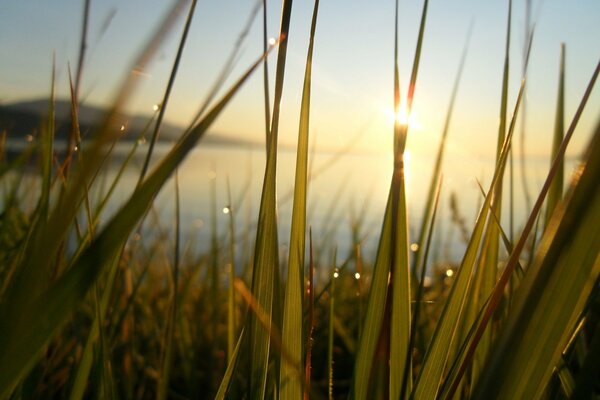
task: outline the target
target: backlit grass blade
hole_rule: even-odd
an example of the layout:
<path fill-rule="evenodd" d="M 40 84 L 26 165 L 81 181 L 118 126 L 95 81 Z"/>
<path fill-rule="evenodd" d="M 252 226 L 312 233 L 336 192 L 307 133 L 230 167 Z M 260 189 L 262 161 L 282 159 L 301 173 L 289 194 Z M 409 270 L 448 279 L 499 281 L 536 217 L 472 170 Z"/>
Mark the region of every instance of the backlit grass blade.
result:
<path fill-rule="evenodd" d="M 514 308 L 502 337 L 475 393 L 475 398 L 489 398 L 492 394 L 501 398 L 540 398 L 569 338 L 570 334 L 600 272 L 600 260 L 598 252 L 600 245 L 600 225 L 596 224 L 600 217 L 600 190 L 597 183 L 600 176 L 600 126 L 598 126 L 589 147 L 585 163 L 576 174 L 574 182 L 575 186 L 566 204 L 555 212 L 540 245 L 540 249 L 533 264 L 527 272 L 516 295 Z"/>
<path fill-rule="evenodd" d="M 514 127 L 522 96 L 524 82 L 522 82 L 517 99 L 510 127 L 503 145 L 499 160 L 494 173 L 488 194 L 482 205 L 462 261 L 455 276 L 454 282 L 439 320 L 436 325 L 434 333 L 424 358 L 421 371 L 417 379 L 411 397 L 416 399 L 429 398 L 436 398 L 448 358 L 448 350 L 453 348 L 457 339 L 457 329 L 463 316 L 465 304 L 471 283 L 479 246 L 482 240 L 485 226 L 488 216 L 493 193 L 506 164 Z"/>
<path fill-rule="evenodd" d="M 11 302 L 9 307 L 3 304 L 0 320 L 0 335 L 3 339 L 0 343 L 0 397 L 5 396 L 21 376 L 31 367 L 44 346 L 69 315 L 76 309 L 103 269 L 116 254 L 122 244 L 144 214 L 156 194 L 217 117 L 236 93 L 262 61 L 262 56 L 242 76 L 206 116 L 190 131 L 182 137 L 125 204 L 107 224 L 104 229 L 89 246 L 72 268 L 59 277 L 55 283 L 42 293 L 31 293 L 25 301 Z"/>
<path fill-rule="evenodd" d="M 551 160 L 555 159 L 564 135 L 565 80 L 565 44 L 561 43 L 560 66 L 558 92 L 557 107 L 556 112 L 553 142 L 551 156 Z M 564 182 L 564 164 L 562 161 L 558 169 L 549 191 L 546 207 L 545 221 L 544 226 L 547 226 L 555 207 L 561 201 Z"/>
<path fill-rule="evenodd" d="M 435 194 L 430 223 L 428 230 L 427 239 L 423 254 L 423 258 L 422 262 L 417 291 L 415 298 L 415 304 L 411 324 L 411 328 L 409 346 L 409 350 L 406 355 L 407 359 L 405 364 L 410 366 L 410 362 L 409 358 L 412 357 L 413 351 L 416 341 L 416 337 L 419 321 L 421 305 L 424 300 L 424 288 L 425 282 L 427 261 L 434 230 L 436 217 L 441 189 L 442 181 L 442 176 L 438 180 L 437 188 Z M 408 388 L 408 384 L 412 370 L 406 367 L 402 381 L 402 391 L 400 397 L 402 399 L 406 398 Z"/>
<path fill-rule="evenodd" d="M 396 117 L 394 127 L 394 141 L 396 145 L 394 149 L 394 168 L 391 185 L 391 197 L 392 209 L 390 270 L 391 280 L 388 292 L 388 301 L 391 301 L 390 332 L 385 334 L 389 339 L 389 377 L 387 378 L 389 386 L 389 399 L 395 399 L 400 398 L 403 380 L 407 391 L 412 390 L 412 373 L 405 373 L 412 370 L 412 357 L 410 357 L 411 303 L 411 278 L 410 274 L 408 217 L 407 213 L 404 156 L 409 124 L 401 124 Z M 417 42 L 407 96 L 407 114 L 409 119 L 412 110 L 426 23 L 429 0 L 425 0 L 423 4 Z M 394 64 L 394 108 L 397 113 L 400 107 L 399 100 L 398 43 L 398 1 L 396 1 L 395 39 Z"/>
<path fill-rule="evenodd" d="M 281 101 L 282 94 L 291 15 L 292 0 L 285 0 L 282 7 L 280 34 L 281 42 L 279 46 L 277 61 L 274 105 L 269 137 L 267 141 L 267 157 L 260 204 L 254 256 L 254 267 L 252 279 L 252 293 L 258 305 L 265 313 L 268 319 L 267 326 L 263 326 L 255 314 L 251 313 L 249 321 L 249 350 L 251 362 L 250 369 L 250 398 L 264 398 L 266 391 L 268 365 L 269 367 L 271 337 L 269 333 L 273 319 L 277 320 L 278 316 L 273 316 L 273 300 L 279 290 L 279 270 L 277 220 L 276 185 L 277 143 Z"/>
<path fill-rule="evenodd" d="M 66 192 L 58 201 L 48 219 L 47 228 L 39 235 L 42 239 L 28 241 L 24 247 L 24 258 L 6 294 L 6 303 L 15 304 L 20 304 L 28 302 L 34 298 L 33 294 L 40 294 L 34 286 L 44 280 L 39 280 L 39 271 L 49 269 L 48 265 L 53 261 L 61 244 L 71 228 L 79 207 L 87 191 L 86 183 L 97 171 L 102 161 L 105 150 L 104 146 L 112 142 L 115 137 L 115 133 L 111 131 L 110 127 L 118 113 L 134 90 L 137 82 L 133 75 L 127 75 L 120 87 L 111 109 L 102 124 L 98 134 L 86 155 L 86 162 L 84 166 L 78 169 L 78 174 L 70 182 Z M 169 31 L 173 25 L 184 0 L 179 0 L 170 7 L 166 15 L 135 60 L 134 65 L 141 69 L 147 64 L 155 53 L 159 43 Z M 9 315 L 3 312 L 6 304 L 0 304 L 0 315 Z"/>
<path fill-rule="evenodd" d="M 461 366 L 457 379 L 453 382 L 449 393 L 449 397 L 453 396 L 456 386 L 460 380 L 477 346 L 479 339 L 500 301 L 503 296 L 505 288 L 508 283 L 513 272 L 517 265 L 521 252 L 525 246 L 527 238 L 537 220 L 542 204 L 549 189 L 551 182 L 559 167 L 561 160 L 565 153 L 568 144 L 572 136 L 590 95 L 596 80 L 600 71 L 600 63 L 598 63 L 584 94 L 563 141 L 540 193 L 526 223 L 520 238 L 516 244 L 498 281 L 497 281 L 489 301 L 485 307 L 486 309 L 480 322 L 473 338 L 468 347 L 466 360 Z M 509 135 L 512 133 L 509 129 Z"/>
<path fill-rule="evenodd" d="M 158 116 L 153 130 L 144 162 L 140 174 L 138 185 L 144 178 L 147 172 L 152 155 L 154 147 L 158 139 L 161 125 L 169 100 L 171 91 L 176 78 L 179 65 L 193 17 L 195 8 L 198 0 L 191 0 L 190 7 L 188 12 L 186 21 L 178 47 L 176 55 L 162 101 L 159 106 Z"/>
<path fill-rule="evenodd" d="M 303 298 L 306 224 L 306 201 L 308 189 L 307 185 L 309 132 L 313 50 L 318 10 L 319 0 L 315 0 L 314 5 L 306 63 L 301 106 L 295 177 L 294 196 L 289 247 L 288 270 L 286 283 L 282 331 L 283 345 L 290 353 L 293 364 L 301 365 L 304 352 L 303 305 Z M 281 361 L 279 397 L 289 399 L 301 399 L 303 395 L 302 381 L 294 376 L 291 365 L 285 361 Z"/>
<path fill-rule="evenodd" d="M 484 234 L 480 265 L 477 271 L 477 277 L 475 287 L 476 299 L 471 300 L 476 302 L 476 310 L 480 309 L 491 292 L 496 281 L 497 275 L 499 252 L 499 232 L 498 225 L 494 223 L 488 223 Z M 499 159 L 502 146 L 506 136 L 507 120 L 508 94 L 510 55 L 510 47 L 512 12 L 512 0 L 508 0 L 508 8 L 503 77 L 497 142 L 496 163 Z M 489 353 L 493 337 L 492 329 L 488 328 L 485 332 L 476 352 L 472 372 L 473 380 L 476 378 Z M 503 177 L 502 172 L 492 196 L 491 213 L 501 220 L 502 212 Z M 512 188 L 512 180 L 513 152 L 511 146 L 509 153 L 510 178 L 509 182 Z M 512 206 L 512 192 L 510 192 L 509 206 Z M 513 236 L 511 228 L 508 235 Z M 473 323 L 471 319 L 467 324 Z"/>

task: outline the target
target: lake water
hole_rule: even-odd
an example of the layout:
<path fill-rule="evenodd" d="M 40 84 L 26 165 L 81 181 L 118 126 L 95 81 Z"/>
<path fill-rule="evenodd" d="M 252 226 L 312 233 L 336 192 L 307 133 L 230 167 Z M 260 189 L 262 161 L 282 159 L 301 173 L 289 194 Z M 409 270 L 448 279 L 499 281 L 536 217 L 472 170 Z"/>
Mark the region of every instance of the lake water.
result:
<path fill-rule="evenodd" d="M 364 212 L 364 220 L 361 232 L 364 238 L 363 255 L 373 261 L 390 184 L 392 165 L 391 155 L 350 152 L 345 154 L 317 153 L 310 157 L 312 179 L 309 186 L 307 227 L 311 227 L 316 250 L 321 256 L 321 263 L 329 258 L 332 249 L 337 248 L 342 259 L 350 250 L 352 239 L 352 221 Z M 210 245 L 211 221 L 215 207 L 219 237 L 225 237 L 228 233 L 229 211 L 234 214 L 238 239 L 247 231 L 251 242 L 254 238 L 264 172 L 265 157 L 263 148 L 210 145 L 202 144 L 193 150 L 179 170 L 181 197 L 182 228 L 185 243 L 198 251 L 207 250 Z M 456 224 L 451 221 L 450 197 L 453 193 L 457 201 L 457 209 L 464 219 L 466 227 L 470 234 L 482 197 L 475 180 L 480 180 L 487 191 L 495 160 L 473 157 L 454 157 L 449 153 L 443 166 L 444 178 L 432 255 L 433 259 L 456 262 L 461 259 L 465 246 Z M 432 158 L 409 154 L 407 161 L 407 197 L 411 242 L 416 240 L 433 166 Z M 278 223 L 282 260 L 287 259 L 286 246 L 289 240 L 296 151 L 282 149 L 278 156 Z M 135 185 L 147 145 L 142 145 L 116 191 L 102 220 L 106 221 L 128 197 Z M 155 208 L 163 230 L 173 229 L 174 200 L 174 188 L 172 179 L 163 189 L 155 201 Z M 531 194 L 539 191 L 550 162 L 546 159 L 528 160 L 527 178 Z M 524 204 L 519 170 L 515 168 L 515 231 L 523 224 L 528 212 Z M 159 143 L 153 160 L 157 160 L 171 148 L 169 144 Z M 116 154 L 123 156 L 131 149 L 131 142 L 117 145 Z M 117 157 L 108 168 L 107 182 L 114 174 L 121 158 Z M 502 218 L 503 226 L 507 231 L 509 226 L 508 210 L 505 206 Z M 567 178 L 576 163 L 567 162 Z M 232 201 L 228 200 L 227 189 L 229 181 Z M 213 207 L 212 193 L 214 187 L 216 202 Z M 504 193 L 507 201 L 508 187 L 506 183 Z"/>

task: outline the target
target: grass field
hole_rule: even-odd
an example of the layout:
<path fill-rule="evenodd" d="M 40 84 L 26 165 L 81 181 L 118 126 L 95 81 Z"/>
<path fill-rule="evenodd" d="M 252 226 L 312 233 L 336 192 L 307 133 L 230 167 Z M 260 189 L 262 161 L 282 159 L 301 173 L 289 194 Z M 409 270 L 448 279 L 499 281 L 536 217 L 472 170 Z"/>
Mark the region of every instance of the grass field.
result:
<path fill-rule="evenodd" d="M 270 42 L 264 35 L 264 51 L 230 87 L 222 87 L 233 66 L 229 64 L 193 120 L 166 154 L 152 159 L 196 6 L 196 0 L 176 2 L 133 64 L 141 68 L 153 58 L 166 31 L 180 31 L 181 36 L 162 101 L 127 155 L 111 159 L 119 134 L 113 126 L 135 88 L 135 78 L 125 79 L 102 126 L 82 144 L 78 120 L 81 78 L 86 52 L 84 44 L 70 80 L 71 105 L 70 134 L 66 152 L 56 147 L 54 114 L 55 82 L 53 70 L 47 115 L 38 134 L 20 154 L 7 157 L 9 131 L 3 131 L 0 143 L 1 212 L 0 217 L 0 398 L 126 398 L 228 398 L 477 399 L 600 398 L 600 283 L 600 120 L 573 177 L 564 176 L 564 154 L 592 92 L 600 67 L 596 66 L 572 116 L 565 115 L 565 48 L 561 51 L 560 74 L 548 86 L 558 87 L 556 107 L 546 112 L 554 118 L 552 158 L 540 193 L 532 193 L 526 220 L 513 221 L 513 198 L 503 195 L 522 183 L 513 174 L 513 145 L 527 80 L 513 99 L 509 92 L 511 1 L 508 5 L 507 29 L 498 124 L 485 129 L 497 130 L 495 170 L 489 186 L 481 187 L 481 202 L 475 223 L 464 227 L 466 249 L 459 265 L 435 264 L 430 261 L 442 182 L 446 140 L 462 71 L 462 63 L 456 79 L 419 225 L 409 228 L 404 161 L 410 118 L 394 118 L 390 188 L 374 260 L 362 256 L 363 218 L 351 221 L 353 237 L 348 254 L 315 243 L 307 219 L 307 195 L 311 179 L 310 155 L 313 48 L 319 46 L 319 0 L 314 3 L 302 91 L 289 245 L 283 254 L 278 241 L 277 185 L 278 137 L 290 25 L 294 23 L 291 0 L 283 0 L 279 38 Z M 263 74 L 265 114 L 265 166 L 256 224 L 242 224 L 228 186 L 228 210 L 216 210 L 216 180 L 212 179 L 208 252 L 184 238 L 178 168 L 250 77 Z M 408 93 L 401 95 L 398 62 L 398 6 L 396 2 L 395 53 L 383 62 L 395 63 L 389 87 L 396 115 L 402 107 L 411 115 L 427 25 L 429 0 L 423 0 Z M 108 217 L 107 206 L 124 172 L 133 170 L 139 178 L 131 195 Z M 163 188 L 171 191 L 174 218 L 165 225 L 153 202 Z M 132 162 L 142 139 L 148 142 L 141 167 Z M 274 64 L 275 86 L 269 89 L 266 60 Z M 227 232 L 217 233 L 217 215 L 227 215 Z M 84 6 L 82 44 L 86 41 L 89 0 Z M 188 16 L 180 27 L 173 16 L 184 9 Z M 500 224 L 509 213 L 510 228 Z M 533 26 L 526 37 L 531 47 Z M 229 62 L 236 60 L 236 47 Z"/>

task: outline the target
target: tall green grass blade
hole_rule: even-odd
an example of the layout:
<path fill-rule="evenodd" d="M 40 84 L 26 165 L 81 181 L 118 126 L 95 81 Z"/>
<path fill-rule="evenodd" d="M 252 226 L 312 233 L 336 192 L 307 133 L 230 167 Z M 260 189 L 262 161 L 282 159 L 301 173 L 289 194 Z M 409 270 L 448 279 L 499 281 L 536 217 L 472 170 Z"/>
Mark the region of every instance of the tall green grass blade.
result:
<path fill-rule="evenodd" d="M 442 177 L 440 176 L 435 194 L 430 223 L 428 231 L 426 244 L 424 250 L 419 279 L 419 282 L 415 299 L 415 304 L 413 312 L 413 317 L 411 321 L 411 328 L 409 346 L 409 350 L 406 355 L 407 359 L 405 363 L 406 365 L 410 365 L 410 357 L 412 357 L 413 351 L 416 341 L 417 328 L 419 323 L 421 305 L 424 300 L 424 291 L 426 272 L 427 260 L 435 226 L 435 222 L 441 190 L 442 181 Z M 406 367 L 402 381 L 402 390 L 400 396 L 401 399 L 406 398 L 408 388 L 409 376 L 412 372 L 412 370 Z"/>
<path fill-rule="evenodd" d="M 498 224 L 488 223 L 484 236 L 484 245 L 481 251 L 482 261 L 478 270 L 476 290 L 476 309 L 480 309 L 491 292 L 496 281 L 497 276 L 499 253 L 499 233 Z M 512 0 L 508 0 L 508 8 L 503 76 L 497 145 L 496 161 L 498 161 L 506 135 L 507 121 L 508 93 L 510 58 L 510 45 L 512 10 Z M 489 353 L 493 337 L 492 329 L 488 328 L 485 332 L 475 355 L 475 361 L 472 367 L 472 379 L 476 380 L 480 369 L 483 365 Z M 503 173 L 493 193 L 490 213 L 495 214 L 497 218 L 501 219 L 503 188 Z M 509 150 L 509 168 L 511 172 L 509 182 L 512 188 L 512 175 L 513 155 L 512 146 Z M 508 204 L 512 208 L 512 195 Z"/>
<path fill-rule="evenodd" d="M 265 398 L 271 339 L 270 335 L 271 323 L 275 320 L 276 326 L 278 317 L 274 311 L 273 301 L 279 290 L 279 275 L 276 190 L 277 143 L 281 101 L 283 86 L 292 4 L 292 0 L 285 0 L 283 4 L 280 32 L 280 37 L 282 41 L 279 46 L 277 61 L 274 105 L 269 137 L 267 141 L 267 157 L 260 205 L 254 257 L 254 269 L 252 279 L 252 293 L 260 308 L 264 310 L 268 318 L 267 326 L 262 325 L 255 314 L 250 314 L 249 327 L 249 334 L 250 358 L 252 362 L 250 366 L 250 398 Z"/>
<path fill-rule="evenodd" d="M 550 222 L 533 265 L 528 270 L 516 295 L 514 308 L 502 337 L 475 393 L 475 398 L 488 398 L 492 394 L 501 398 L 540 398 L 558 361 L 597 278 L 600 273 L 600 260 L 598 256 L 600 245 L 600 226 L 596 223 L 600 217 L 600 191 L 597 184 L 600 173 L 600 126 L 598 126 L 589 148 L 585 163 L 578 172 L 574 182 L 574 187 L 566 205 L 558 209 Z"/>
<path fill-rule="evenodd" d="M 195 8 L 198 0 L 192 0 L 191 2 L 186 21 L 178 47 L 176 55 L 162 101 L 159 105 L 159 110 L 158 115 L 151 138 L 148 149 L 140 174 L 138 184 L 143 181 L 148 169 L 153 152 L 154 147 L 157 141 L 161 125 L 169 100 L 171 91 L 176 78 L 179 65 L 193 17 Z"/>
<path fill-rule="evenodd" d="M 263 62 L 263 81 L 264 103 L 265 121 L 266 143 L 268 143 L 270 135 L 270 128 L 271 116 L 270 114 L 269 85 L 268 60 L 265 58 Z M 263 52 L 266 52 L 268 47 L 267 24 L 267 0 L 262 0 L 263 8 Z"/>
<path fill-rule="evenodd" d="M 403 384 L 403 378 L 407 375 L 406 386 L 407 391 L 412 390 L 412 374 L 404 371 L 413 369 L 410 355 L 411 305 L 411 283 L 409 253 L 409 242 L 404 161 L 404 153 L 409 126 L 395 119 L 394 130 L 395 143 L 394 168 L 391 185 L 392 218 L 391 233 L 392 245 L 390 259 L 391 286 L 388 293 L 388 302 L 391 297 L 391 311 L 389 339 L 389 399 L 396 399 L 400 397 Z M 429 1 L 425 0 L 423 5 L 417 42 L 407 96 L 407 114 L 410 119 L 416 86 L 425 29 Z M 396 1 L 395 37 L 394 64 L 394 103 L 395 111 L 399 110 L 399 97 L 400 93 L 399 84 L 398 59 L 398 1 Z"/>
<path fill-rule="evenodd" d="M 132 195 L 126 203 L 107 224 L 103 231 L 96 237 L 72 268 L 59 277 L 57 281 L 42 293 L 29 293 L 29 298 L 24 299 L 18 298 L 19 302 L 10 302 L 10 307 L 3 303 L 0 315 L 0 335 L 3 339 L 0 343 L 0 397 L 6 396 L 27 370 L 32 366 L 40 352 L 56 330 L 79 304 L 109 261 L 115 256 L 124 241 L 148 208 L 153 198 L 176 168 L 183 160 L 236 93 L 262 61 L 262 57 L 253 64 L 205 117 L 179 140 L 173 148 Z"/>
<path fill-rule="evenodd" d="M 373 274 L 365 319 L 357 353 L 351 393 L 357 399 L 365 399 L 369 392 L 369 383 L 372 378 L 377 390 L 391 398 L 399 398 L 405 369 L 411 366 L 405 365 L 406 355 L 408 351 L 410 331 L 410 269 L 408 257 L 408 228 L 407 224 L 403 158 L 408 130 L 408 124 L 401 124 L 396 118 L 394 126 L 394 169 Z M 407 113 L 410 117 L 418 71 L 427 13 L 428 0 L 424 0 L 417 43 L 407 97 Z M 395 17 L 394 87 L 394 108 L 397 113 L 400 106 L 400 97 L 398 63 L 398 3 L 396 0 Z M 383 373 L 383 377 L 372 376 L 373 362 L 377 347 L 381 348 L 380 352 L 386 359 L 376 374 Z M 384 386 L 379 388 L 378 382 Z"/>
<path fill-rule="evenodd" d="M 478 250 L 483 237 L 485 224 L 488 218 L 492 195 L 504 170 L 508 156 L 512 135 L 522 96 L 524 82 L 522 82 L 517 99 L 510 127 L 503 145 L 487 196 L 482 205 L 462 261 L 455 276 L 454 282 L 443 310 L 424 358 L 421 371 L 417 379 L 411 398 L 419 399 L 424 398 L 433 398 L 437 396 L 446 364 L 448 360 L 448 349 L 454 348 L 457 338 L 457 328 L 464 317 L 464 308 L 470 288 Z"/>
<path fill-rule="evenodd" d="M 572 136 L 590 95 L 596 80 L 600 71 L 600 63 L 598 63 L 584 94 L 563 141 L 540 193 L 526 223 L 520 238 L 516 244 L 504 269 L 491 295 L 490 300 L 485 306 L 485 311 L 473 338 L 468 346 L 467 355 L 460 368 L 457 379 L 453 382 L 449 392 L 449 397 L 453 396 L 456 386 L 460 380 L 473 354 L 481 336 L 500 301 L 504 293 L 505 288 L 508 283 L 527 240 L 527 238 L 537 220 L 542 204 L 549 189 L 551 182 L 559 167 L 561 159 L 563 158 L 568 144 Z M 509 130 L 509 137 L 512 131 Z"/>
<path fill-rule="evenodd" d="M 565 80 L 565 44 L 561 43 L 560 62 L 559 83 L 558 87 L 557 105 L 553 140 L 551 156 L 551 160 L 555 160 L 564 135 Z M 553 211 L 562 198 L 564 182 L 564 164 L 562 161 L 557 171 L 556 176 L 551 184 L 547 199 L 545 221 L 544 226 L 547 226 L 551 218 Z"/>
<path fill-rule="evenodd" d="M 39 271 L 48 269 L 70 229 L 79 209 L 79 205 L 87 192 L 87 185 L 88 179 L 96 173 L 105 152 L 104 145 L 111 142 L 115 135 L 109 129 L 113 120 L 118 112 L 134 90 L 137 82 L 133 77 L 128 75 L 120 87 L 112 108 L 102 125 L 99 133 L 86 156 L 86 162 L 84 167 L 79 169 L 76 177 L 71 179 L 65 195 L 61 197 L 50 214 L 46 226 L 38 236 L 39 240 L 29 240 L 23 248 L 24 257 L 0 306 L 0 315 L 6 316 L 10 314 L 3 311 L 7 308 L 6 304 L 23 304 L 32 301 L 36 294 L 40 293 L 34 286 L 45 280 L 39 280 Z M 158 45 L 172 27 L 184 0 L 179 0 L 170 7 L 166 15 L 136 59 L 134 65 L 141 68 L 146 65 L 155 53 Z"/>
<path fill-rule="evenodd" d="M 304 80 L 300 115 L 293 204 L 289 249 L 288 268 L 283 315 L 283 327 L 282 331 L 283 345 L 290 353 L 293 364 L 301 365 L 304 352 L 303 339 L 303 298 L 306 226 L 306 210 L 308 163 L 308 155 L 312 67 L 314 40 L 318 12 L 319 0 L 315 0 L 310 33 Z M 281 361 L 279 397 L 289 399 L 301 399 L 303 395 L 302 382 L 298 377 L 294 377 L 292 365 L 287 362 Z"/>

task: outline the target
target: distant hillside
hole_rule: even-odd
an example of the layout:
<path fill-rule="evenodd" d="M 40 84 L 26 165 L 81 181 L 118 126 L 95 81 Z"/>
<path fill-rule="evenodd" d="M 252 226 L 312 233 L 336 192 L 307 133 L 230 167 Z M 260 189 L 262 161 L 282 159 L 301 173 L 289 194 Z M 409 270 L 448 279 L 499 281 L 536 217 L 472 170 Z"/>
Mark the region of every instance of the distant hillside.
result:
<path fill-rule="evenodd" d="M 0 130 L 6 130 L 8 137 L 12 139 L 18 139 L 27 135 L 36 135 L 46 118 L 48 111 L 48 99 L 36 99 L 5 105 L 0 105 Z M 79 109 L 79 116 L 80 130 L 83 138 L 90 138 L 96 133 L 106 114 L 106 110 L 93 106 L 81 105 Z M 69 134 L 71 106 L 69 101 L 60 99 L 55 101 L 55 116 L 56 124 L 55 139 L 60 140 L 66 140 Z M 147 123 L 150 117 L 134 116 L 123 114 L 117 117 L 113 129 L 118 130 L 124 125 L 124 139 L 134 139 Z M 182 128 L 164 122 L 161 128 L 161 140 L 172 140 L 182 133 Z"/>
<path fill-rule="evenodd" d="M 15 140 L 24 139 L 28 135 L 38 136 L 40 128 L 46 119 L 48 111 L 48 99 L 35 99 L 9 104 L 0 104 L 0 131 L 6 131 L 9 139 Z M 98 132 L 99 128 L 107 112 L 105 109 L 84 104 L 79 107 L 79 116 L 80 130 L 83 140 L 89 139 Z M 119 131 L 124 126 L 123 140 L 134 140 L 149 121 L 150 117 L 146 116 L 121 114 L 117 117 L 114 126 L 110 128 Z M 67 140 L 70 131 L 71 105 L 69 100 L 61 99 L 55 101 L 55 117 L 56 123 L 55 140 Z M 209 143 L 236 146 L 254 146 L 262 144 L 230 137 L 224 137 L 217 134 L 209 134 L 203 141 Z M 169 123 L 162 122 L 159 140 L 164 141 L 172 141 L 177 139 L 185 129 Z"/>

